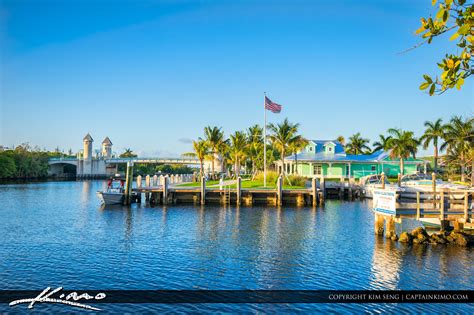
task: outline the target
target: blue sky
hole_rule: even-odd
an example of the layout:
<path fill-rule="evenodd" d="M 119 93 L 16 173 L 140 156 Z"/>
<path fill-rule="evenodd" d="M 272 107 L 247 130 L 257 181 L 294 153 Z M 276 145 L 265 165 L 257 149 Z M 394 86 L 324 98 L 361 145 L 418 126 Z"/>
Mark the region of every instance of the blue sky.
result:
<path fill-rule="evenodd" d="M 404 54 L 397 54 L 419 42 L 412 32 L 419 27 L 419 18 L 433 12 L 430 0 L 304 1 L 92 1 L 0 0 L 1 106 L 0 144 L 10 146 L 25 142 L 49 149 L 80 150 L 83 136 L 90 131 L 97 149 L 105 136 L 110 137 L 117 152 L 129 147 L 143 156 L 175 156 L 190 150 L 189 140 L 201 136 L 205 125 L 222 126 L 227 134 L 263 121 L 263 92 L 284 107 L 281 115 L 268 114 L 269 122 L 278 122 L 286 117 L 301 124 L 301 133 L 309 139 L 328 139 L 360 132 L 373 141 L 390 127 L 400 127 L 422 133 L 424 120 L 447 119 L 453 115 L 472 115 L 474 110 L 472 79 L 461 92 L 453 91 L 432 98 L 417 89 L 423 73 L 436 73 L 436 62 L 447 52 L 456 52 L 456 47 L 445 38 Z"/>

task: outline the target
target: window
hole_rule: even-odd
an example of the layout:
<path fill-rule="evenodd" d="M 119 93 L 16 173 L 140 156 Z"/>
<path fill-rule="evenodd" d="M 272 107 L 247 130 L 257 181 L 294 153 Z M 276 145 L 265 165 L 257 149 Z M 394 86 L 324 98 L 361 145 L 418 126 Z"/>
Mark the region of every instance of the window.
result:
<path fill-rule="evenodd" d="M 376 166 L 374 165 L 372 165 L 371 168 L 372 171 L 376 171 Z"/>
<path fill-rule="evenodd" d="M 313 165 L 313 174 L 316 175 L 322 175 L 322 170 L 321 165 Z"/>
<path fill-rule="evenodd" d="M 350 174 L 350 170 L 349 165 L 346 165 L 346 175 L 350 175 L 349 172 Z"/>
<path fill-rule="evenodd" d="M 311 152 L 313 151 L 313 147 L 311 145 L 309 148 L 310 153 Z"/>

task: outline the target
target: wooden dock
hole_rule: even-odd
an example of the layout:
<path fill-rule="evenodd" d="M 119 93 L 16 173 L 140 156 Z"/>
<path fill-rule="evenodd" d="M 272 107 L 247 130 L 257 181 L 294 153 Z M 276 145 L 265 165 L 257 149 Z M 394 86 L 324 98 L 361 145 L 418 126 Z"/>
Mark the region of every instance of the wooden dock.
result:
<path fill-rule="evenodd" d="M 439 222 L 440 229 L 444 230 L 451 226 L 457 231 L 462 231 L 466 228 L 474 229 L 474 218 L 473 203 L 474 193 L 470 190 L 458 190 L 440 189 L 427 193 L 430 198 L 422 193 L 418 192 L 414 194 L 413 199 L 407 199 L 405 193 L 392 190 L 378 189 L 374 191 L 373 208 L 375 216 L 375 234 L 384 234 L 384 222 L 387 236 L 395 233 L 395 223 L 400 223 L 403 218 L 409 218 L 417 220 L 430 219 L 434 222 Z"/>
<path fill-rule="evenodd" d="M 251 206 L 254 205 L 270 205 L 274 206 L 283 205 L 295 205 L 299 206 L 320 205 L 324 204 L 324 195 L 321 189 L 318 188 L 316 179 L 313 179 L 311 188 L 305 189 L 282 189 L 282 178 L 277 179 L 277 189 L 245 189 L 241 188 L 241 179 L 240 177 L 231 184 L 216 188 L 206 187 L 206 181 L 202 180 L 199 187 L 170 186 L 168 177 L 165 177 L 162 184 L 154 186 L 150 185 L 146 186 L 142 186 L 140 180 L 137 183 L 137 188 L 133 188 L 132 192 L 139 196 L 137 201 L 141 201 L 143 194 L 145 200 L 152 204 L 178 204 L 185 203 L 198 205 L 211 204 L 227 204 Z M 235 185 L 235 189 L 230 187 Z M 147 183 L 151 182 L 147 179 Z"/>

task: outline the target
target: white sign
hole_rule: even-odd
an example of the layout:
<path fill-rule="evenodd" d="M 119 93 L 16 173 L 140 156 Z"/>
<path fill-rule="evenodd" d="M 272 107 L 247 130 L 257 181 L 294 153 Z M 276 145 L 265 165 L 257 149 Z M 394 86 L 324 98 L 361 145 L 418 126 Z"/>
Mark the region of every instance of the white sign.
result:
<path fill-rule="evenodd" d="M 374 189 L 373 194 L 373 211 L 388 214 L 396 214 L 396 191 L 392 190 Z"/>

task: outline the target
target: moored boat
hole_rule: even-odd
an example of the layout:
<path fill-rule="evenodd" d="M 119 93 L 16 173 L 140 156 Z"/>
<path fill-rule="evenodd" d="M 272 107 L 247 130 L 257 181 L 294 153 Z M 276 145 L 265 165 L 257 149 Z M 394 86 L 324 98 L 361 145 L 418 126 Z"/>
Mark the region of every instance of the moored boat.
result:
<path fill-rule="evenodd" d="M 425 174 L 416 173 L 414 174 L 406 175 L 401 178 L 401 186 L 403 189 L 402 198 L 415 199 L 419 191 L 421 200 L 433 200 L 433 181 L 431 175 Z M 466 191 L 470 194 L 474 193 L 474 189 L 463 185 L 450 183 L 436 178 L 435 182 L 436 186 L 436 190 L 440 191 L 443 190 L 449 192 L 449 198 L 460 200 L 464 198 Z"/>
<path fill-rule="evenodd" d="M 125 191 L 124 187 L 125 181 L 118 175 L 115 176 L 108 181 L 107 189 L 103 191 L 98 191 L 97 194 L 102 203 L 106 205 L 121 204 L 123 203 L 125 196 Z"/>
<path fill-rule="evenodd" d="M 363 193 L 365 198 L 373 198 L 373 193 L 374 189 L 382 189 L 383 185 L 382 184 L 382 175 L 378 174 L 373 174 L 361 178 L 360 180 L 360 184 L 363 189 Z M 385 177 L 385 189 L 392 190 L 400 191 L 400 188 L 395 185 L 392 185 Z"/>

